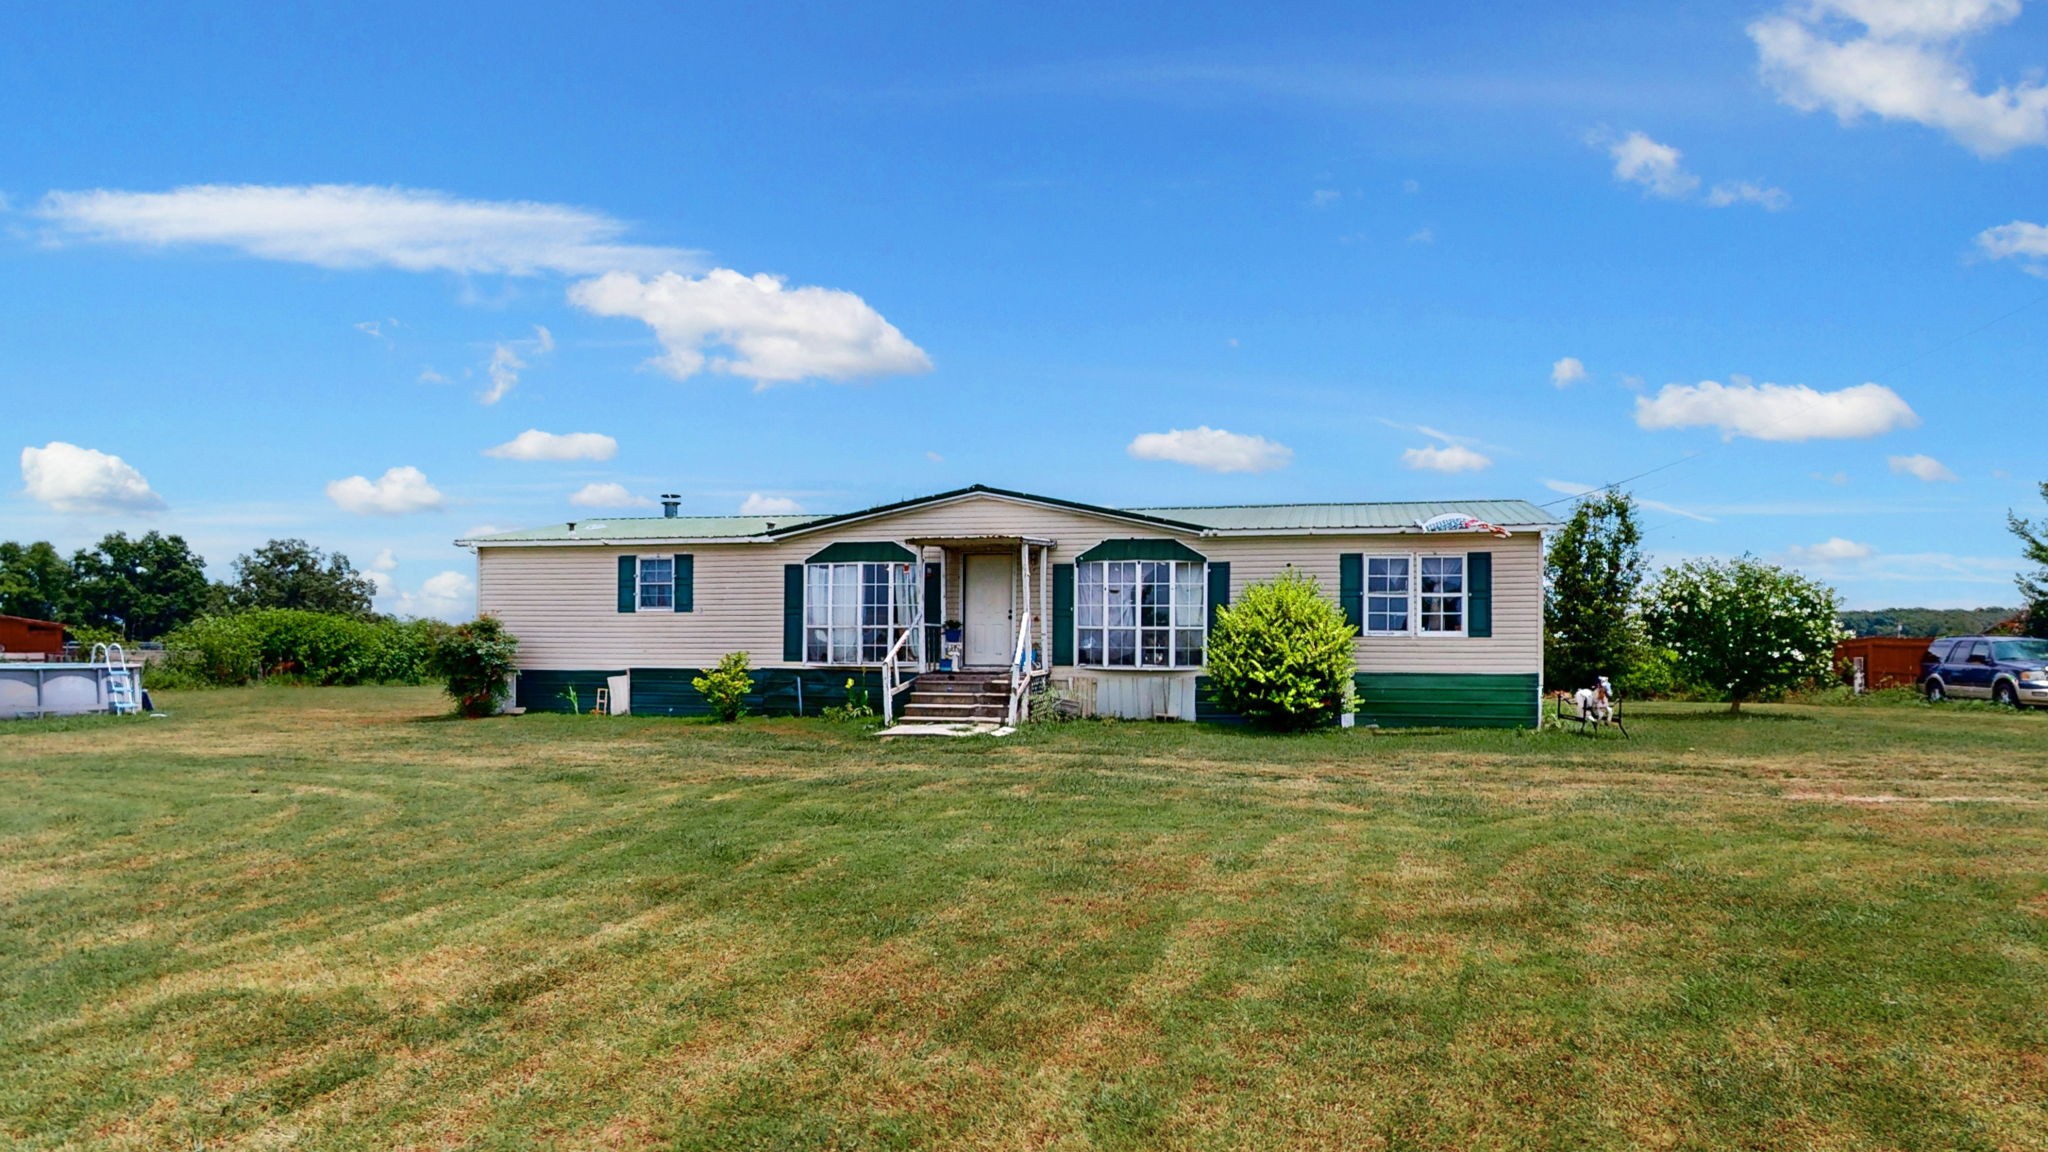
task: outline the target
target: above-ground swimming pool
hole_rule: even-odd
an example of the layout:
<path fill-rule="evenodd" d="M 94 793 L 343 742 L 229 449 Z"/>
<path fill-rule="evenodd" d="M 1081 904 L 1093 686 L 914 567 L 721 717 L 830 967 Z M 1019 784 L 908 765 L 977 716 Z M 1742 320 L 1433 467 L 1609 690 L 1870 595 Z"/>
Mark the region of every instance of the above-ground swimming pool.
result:
<path fill-rule="evenodd" d="M 115 682 L 117 675 L 127 675 L 131 688 L 126 698 L 139 703 L 142 698 L 142 664 L 4 662 L 0 664 L 0 719 L 113 711 L 123 694 Z"/>

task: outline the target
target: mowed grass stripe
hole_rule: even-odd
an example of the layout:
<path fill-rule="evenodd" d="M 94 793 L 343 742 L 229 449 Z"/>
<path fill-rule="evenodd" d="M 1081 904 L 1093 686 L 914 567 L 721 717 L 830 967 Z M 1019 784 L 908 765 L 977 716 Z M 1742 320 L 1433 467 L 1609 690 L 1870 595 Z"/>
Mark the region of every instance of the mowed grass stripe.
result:
<path fill-rule="evenodd" d="M 1071 724 L 997 741 L 886 743 L 815 721 L 690 722 L 553 716 L 453 723 L 425 690 L 344 689 L 167 694 L 168 720 L 0 725 L 0 1133 L 22 1148 L 763 1147 L 2048 1147 L 2048 804 L 2048 718 L 1971 710 L 1783 707 L 1732 722 L 1697 708 L 1639 708 L 1634 742 L 1515 732 L 1326 733 L 1294 738 L 1151 724 Z"/>

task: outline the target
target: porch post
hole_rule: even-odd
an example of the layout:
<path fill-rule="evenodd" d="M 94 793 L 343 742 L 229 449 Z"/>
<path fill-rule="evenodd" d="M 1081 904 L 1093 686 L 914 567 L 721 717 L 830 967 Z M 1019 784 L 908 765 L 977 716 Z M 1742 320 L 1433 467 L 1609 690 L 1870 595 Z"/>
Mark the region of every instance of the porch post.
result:
<path fill-rule="evenodd" d="M 1031 610 L 1031 569 L 1029 557 L 1031 546 L 1027 543 L 1021 543 L 1020 550 L 1021 585 L 1018 604 L 1020 612 L 1028 616 Z M 1030 643 L 1028 629 L 1026 635 L 1026 645 Z M 1028 651 L 1026 657 L 1028 668 Z"/>
<path fill-rule="evenodd" d="M 1041 666 L 1049 671 L 1051 666 L 1051 656 L 1053 649 L 1053 638 L 1050 631 L 1051 623 L 1051 582 L 1050 545 L 1040 545 L 1040 571 L 1039 598 L 1040 604 L 1039 621 Z"/>

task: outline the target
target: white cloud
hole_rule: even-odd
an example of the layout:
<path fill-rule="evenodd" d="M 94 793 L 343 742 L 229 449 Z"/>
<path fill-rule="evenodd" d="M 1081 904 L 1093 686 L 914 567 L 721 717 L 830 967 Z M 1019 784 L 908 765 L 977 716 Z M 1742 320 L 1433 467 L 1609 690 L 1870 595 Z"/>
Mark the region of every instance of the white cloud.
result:
<path fill-rule="evenodd" d="M 1685 170 L 1682 164 L 1682 152 L 1677 148 L 1658 142 L 1639 131 L 1632 131 L 1623 138 L 1608 145 L 1606 149 L 1614 161 L 1613 174 L 1617 180 L 1641 186 L 1651 195 L 1667 199 L 1685 199 L 1696 191 L 1700 182 L 1698 177 Z"/>
<path fill-rule="evenodd" d="M 928 460 L 933 463 L 943 463 L 945 458 L 943 455 L 934 450 L 929 450 L 924 454 Z"/>
<path fill-rule="evenodd" d="M 1800 560 L 1827 563 L 1866 559 L 1876 552 L 1871 545 L 1852 541 L 1842 537 L 1833 537 L 1823 542 L 1809 546 L 1794 546 L 1786 550 L 1788 556 L 1796 561 Z"/>
<path fill-rule="evenodd" d="M 530 428 L 507 442 L 484 450 L 484 455 L 502 459 L 533 461 L 610 460 L 617 454 L 617 442 L 613 437 L 593 432 L 556 434 Z"/>
<path fill-rule="evenodd" d="M 1553 363 L 1550 376 L 1552 383 L 1561 389 L 1586 378 L 1586 370 L 1582 362 L 1574 357 L 1564 357 Z"/>
<path fill-rule="evenodd" d="M 1403 181 L 1402 188 L 1403 192 L 1410 195 L 1417 194 L 1421 191 L 1421 186 L 1420 182 L 1414 179 L 1408 179 Z"/>
<path fill-rule="evenodd" d="M 393 333 L 402 326 L 394 317 L 383 320 L 374 320 L 355 323 L 354 328 L 389 347 L 394 344 Z M 387 326 L 392 331 L 386 331 Z"/>
<path fill-rule="evenodd" d="M 167 507 L 139 471 L 119 457 L 57 440 L 40 447 L 24 447 L 19 458 L 25 491 L 32 498 L 61 513 L 74 514 L 159 511 Z"/>
<path fill-rule="evenodd" d="M 621 271 L 578 283 L 569 290 L 570 302 L 596 315 L 637 318 L 651 327 L 666 352 L 653 363 L 680 381 L 706 370 L 753 380 L 758 387 L 810 378 L 835 380 L 927 372 L 933 367 L 929 356 L 852 292 L 811 286 L 790 288 L 778 277 L 715 269 L 700 278 L 668 273 L 647 279 Z M 706 355 L 714 348 L 730 349 L 731 355 Z"/>
<path fill-rule="evenodd" d="M 328 483 L 325 490 L 330 500 L 345 511 L 360 515 L 398 515 L 442 507 L 444 498 L 419 469 L 410 465 L 390 468 L 376 481 L 357 475 Z"/>
<path fill-rule="evenodd" d="M 1221 473 L 1264 472 L 1284 467 L 1292 461 L 1292 448 L 1259 436 L 1242 434 L 1201 426 L 1194 429 L 1177 429 L 1162 433 L 1139 434 L 1127 447 L 1127 453 L 1135 459 L 1175 462 Z"/>
<path fill-rule="evenodd" d="M 2026 221 L 2015 221 L 1985 230 L 1975 238 L 1979 247 L 1990 259 L 2016 259 L 2024 263 L 2028 272 L 2040 275 L 2048 271 L 2048 227 Z"/>
<path fill-rule="evenodd" d="M 752 516 L 785 515 L 800 513 L 802 509 L 797 501 L 788 497 L 770 496 L 756 492 L 750 494 L 743 502 L 739 510 L 739 514 Z"/>
<path fill-rule="evenodd" d="M 378 579 L 380 609 L 402 617 L 430 617 L 453 621 L 466 620 L 474 615 L 476 588 L 471 578 L 465 573 L 449 570 L 428 578 L 416 591 L 399 590 L 389 577 L 380 573 L 372 574 L 373 580 Z"/>
<path fill-rule="evenodd" d="M 497 343 L 486 369 L 492 385 L 479 395 L 480 402 L 487 406 L 496 404 L 518 383 L 519 375 L 529 365 L 520 355 L 521 350 L 531 355 L 543 355 L 553 351 L 554 343 L 551 333 L 543 326 L 536 325 L 534 339 Z"/>
<path fill-rule="evenodd" d="M 1790 196 L 1784 190 L 1754 181 L 1729 181 L 1716 184 L 1703 199 L 1694 200 L 1702 180 L 1683 165 L 1683 153 L 1675 147 L 1655 140 L 1636 130 L 1616 140 L 1603 128 L 1588 135 L 1588 143 L 1604 148 L 1614 161 L 1613 174 L 1616 180 L 1641 186 L 1648 195 L 1669 200 L 1702 203 L 1710 207 L 1726 207 L 1753 203 L 1773 212 L 1790 205 Z"/>
<path fill-rule="evenodd" d="M 1311 206 L 1317 208 L 1326 208 L 1339 202 L 1343 197 L 1341 191 L 1333 189 L 1317 189 L 1312 193 Z"/>
<path fill-rule="evenodd" d="M 1891 473 L 1899 475 L 1909 475 L 1926 482 L 1953 482 L 1958 480 L 1956 474 L 1933 457 L 1923 454 L 1908 455 L 1894 455 L 1887 458 Z"/>
<path fill-rule="evenodd" d="M 619 243 L 627 229 L 625 223 L 578 207 L 523 201 L 464 200 L 436 191 L 357 185 L 195 185 L 157 193 L 102 190 L 48 193 L 35 211 L 63 238 L 153 246 L 208 245 L 232 248 L 256 257 L 342 269 L 388 267 L 417 272 L 526 275 L 548 272 L 593 276 L 622 269 L 651 273 L 702 266 L 698 255 L 684 250 Z"/>
<path fill-rule="evenodd" d="M 2021 12 L 2021 0 L 1795 0 L 1749 25 L 1748 32 L 1758 51 L 1760 74 L 1784 102 L 1805 112 L 1828 110 L 1846 124 L 1864 115 L 1918 123 L 1941 130 L 1980 155 L 1999 155 L 2017 148 L 2048 144 L 2048 89 L 2035 79 L 1980 91 L 1961 49 L 1966 38 L 2014 20 Z"/>
<path fill-rule="evenodd" d="M 417 378 L 418 383 L 446 383 L 448 378 L 429 367 L 423 369 Z"/>
<path fill-rule="evenodd" d="M 398 563 L 392 548 L 383 548 L 371 562 L 370 569 L 377 572 L 389 572 L 395 569 Z"/>
<path fill-rule="evenodd" d="M 1647 430 L 1717 426 L 1726 438 L 1744 436 L 1767 441 L 1797 442 L 1813 439 L 1865 438 L 1919 425 L 1920 419 L 1901 397 L 1887 387 L 1872 383 L 1822 393 L 1804 385 L 1751 384 L 1740 379 L 1728 386 L 1710 380 L 1696 385 L 1666 384 L 1654 397 L 1638 396 L 1635 408 L 1636 424 Z"/>
<path fill-rule="evenodd" d="M 1714 518 L 1692 510 L 1630 494 L 1633 501 L 1644 508 L 1665 512 L 1701 522 L 1714 523 Z M 1572 496 L 1583 496 L 1602 491 L 1601 487 L 1577 482 L 1551 479 L 1542 481 L 1549 490 Z"/>
<path fill-rule="evenodd" d="M 1462 445 L 1449 444 L 1408 449 L 1402 453 L 1402 463 L 1412 469 L 1451 473 L 1482 470 L 1492 465 L 1493 461 L 1485 455 Z"/>
<path fill-rule="evenodd" d="M 1790 195 L 1782 189 L 1750 181 L 1733 181 L 1718 184 L 1710 191 L 1705 201 L 1709 206 L 1724 207 L 1750 203 L 1756 204 L 1768 211 L 1781 211 L 1790 205 Z"/>
<path fill-rule="evenodd" d="M 1429 245 L 1435 242 L 1433 228 L 1425 226 L 1407 237 L 1407 243 L 1421 245 Z"/>
<path fill-rule="evenodd" d="M 652 507 L 654 502 L 646 498 L 633 495 L 623 485 L 613 482 L 594 482 L 584 486 L 569 497 L 569 502 L 580 507 L 599 508 L 617 508 Z"/>

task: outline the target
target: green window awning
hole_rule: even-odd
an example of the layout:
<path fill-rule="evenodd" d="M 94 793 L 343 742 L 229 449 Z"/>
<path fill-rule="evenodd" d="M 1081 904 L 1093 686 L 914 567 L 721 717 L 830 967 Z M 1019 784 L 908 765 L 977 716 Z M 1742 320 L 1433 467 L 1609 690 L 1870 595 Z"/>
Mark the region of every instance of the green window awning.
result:
<path fill-rule="evenodd" d="M 917 561 L 917 554 L 898 543 L 886 541 L 865 542 L 844 541 L 834 543 L 808 558 L 806 564 L 852 563 L 859 562 L 884 563 L 903 563 Z"/>
<path fill-rule="evenodd" d="M 1206 563 L 1206 557 L 1180 542 L 1169 538 L 1123 538 L 1105 540 L 1076 557 L 1076 562 L 1148 560 L 1157 561 L 1180 561 L 1198 563 Z"/>

